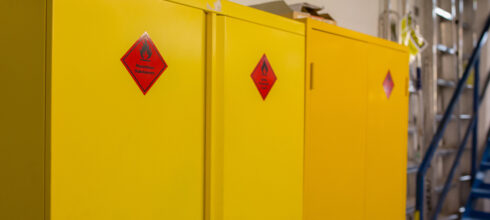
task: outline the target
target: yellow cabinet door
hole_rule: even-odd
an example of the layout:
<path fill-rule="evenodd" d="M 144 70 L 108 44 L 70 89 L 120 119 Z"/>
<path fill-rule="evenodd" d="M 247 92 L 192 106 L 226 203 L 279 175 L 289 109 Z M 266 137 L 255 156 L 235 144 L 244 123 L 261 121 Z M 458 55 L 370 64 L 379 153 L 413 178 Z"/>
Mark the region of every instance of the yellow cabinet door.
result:
<path fill-rule="evenodd" d="M 217 140 L 211 145 L 211 151 L 222 151 L 214 154 L 220 158 L 211 156 L 211 161 L 222 160 L 217 169 L 211 170 L 212 175 L 222 175 L 218 183 L 211 181 L 214 196 L 222 196 L 222 203 L 212 203 L 217 211 L 211 219 L 242 220 L 300 220 L 302 216 L 302 197 L 304 121 L 304 36 L 235 18 L 226 16 L 217 16 L 218 67 L 221 76 L 214 79 L 222 82 L 221 91 L 218 85 L 212 84 L 215 89 L 214 96 L 221 96 L 221 105 L 215 105 L 215 117 L 211 123 L 218 123 L 219 133 L 215 136 Z M 264 56 L 267 61 L 264 65 Z M 259 75 L 254 76 L 253 72 Z"/>
<path fill-rule="evenodd" d="M 407 143 L 408 105 L 408 53 L 376 45 L 370 45 L 368 60 L 368 117 L 366 159 L 366 219 L 373 220 L 397 220 L 405 219 L 406 201 L 406 177 Z"/>
<path fill-rule="evenodd" d="M 307 73 L 306 104 L 306 131 L 304 189 L 304 212 L 305 220 L 343 219 L 348 220 L 364 219 L 364 151 L 365 145 L 367 82 L 366 44 L 360 41 L 313 29 L 307 29 Z"/>
<path fill-rule="evenodd" d="M 160 0 L 100 0 L 74 1 L 52 0 L 51 60 L 49 82 L 51 86 L 49 103 L 50 115 L 50 184 L 48 193 L 51 203 L 49 209 L 52 220 L 106 220 L 110 219 L 127 220 L 201 220 L 203 216 L 204 101 L 205 67 L 204 28 L 205 14 L 202 10 Z M 156 49 L 150 45 L 153 59 L 159 53 L 168 66 L 145 94 L 139 89 L 148 85 L 138 85 L 120 60 L 141 36 L 149 36 Z M 150 53 L 141 46 L 134 56 L 149 59 Z M 153 71 L 149 65 L 145 71 L 138 62 L 140 74 Z"/>

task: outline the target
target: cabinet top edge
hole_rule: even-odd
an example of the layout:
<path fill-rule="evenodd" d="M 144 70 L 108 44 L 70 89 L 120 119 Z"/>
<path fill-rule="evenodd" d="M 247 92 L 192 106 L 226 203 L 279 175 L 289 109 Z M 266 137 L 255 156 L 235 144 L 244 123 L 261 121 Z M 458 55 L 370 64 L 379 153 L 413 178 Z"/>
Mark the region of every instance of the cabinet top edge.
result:
<path fill-rule="evenodd" d="M 306 34 L 308 39 L 308 32 L 314 30 L 333 34 L 349 38 L 371 44 L 379 46 L 385 47 L 405 53 L 409 53 L 408 47 L 399 44 L 395 42 L 365 34 L 355 31 L 344 28 L 334 25 L 312 19 L 313 18 L 308 18 L 300 20 L 306 24 L 307 34 Z"/>

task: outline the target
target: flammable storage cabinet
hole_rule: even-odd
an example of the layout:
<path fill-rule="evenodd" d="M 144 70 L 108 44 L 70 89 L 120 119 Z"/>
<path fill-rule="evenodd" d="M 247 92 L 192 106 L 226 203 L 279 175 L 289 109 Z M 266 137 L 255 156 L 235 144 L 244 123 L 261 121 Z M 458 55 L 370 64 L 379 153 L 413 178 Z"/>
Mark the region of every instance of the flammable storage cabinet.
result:
<path fill-rule="evenodd" d="M 69 1 L 5 0 L 0 7 L 0 22 L 3 30 L 0 39 L 1 52 L 0 67 L 1 80 L 0 94 L 0 220 L 106 220 L 110 219 L 129 220 L 154 219 L 203 220 L 205 121 L 205 34 L 206 13 L 201 9 L 161 0 L 103 0 Z"/>
<path fill-rule="evenodd" d="M 304 220 L 340 219 L 359 220 L 400 220 L 405 218 L 406 168 L 406 149 L 408 114 L 408 49 L 396 44 L 314 20 L 306 19 L 306 70 L 306 97 L 304 199 Z"/>
<path fill-rule="evenodd" d="M 208 83 L 208 141 L 207 170 L 208 177 L 207 188 L 207 203 L 208 219 L 217 220 L 302 220 L 304 124 L 304 59 L 305 49 L 304 24 L 299 22 L 222 0 L 219 12 L 209 14 L 208 19 L 209 36 L 208 59 L 209 76 Z"/>

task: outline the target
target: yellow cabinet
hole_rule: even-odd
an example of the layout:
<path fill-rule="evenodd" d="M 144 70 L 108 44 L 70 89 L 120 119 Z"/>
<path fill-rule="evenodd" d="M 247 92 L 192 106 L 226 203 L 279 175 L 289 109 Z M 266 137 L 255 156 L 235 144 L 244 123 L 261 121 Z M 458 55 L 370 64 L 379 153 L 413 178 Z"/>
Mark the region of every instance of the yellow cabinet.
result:
<path fill-rule="evenodd" d="M 305 220 L 328 219 L 345 219 L 392 220 L 405 218 L 406 168 L 406 141 L 408 114 L 408 52 L 405 48 L 396 44 L 310 19 L 306 19 L 306 37 L 307 51 L 305 144 L 304 213 Z"/>
<path fill-rule="evenodd" d="M 209 53 L 215 52 L 209 61 L 211 72 L 208 84 L 208 97 L 209 149 L 208 161 L 209 219 L 218 220 L 302 220 L 302 202 L 304 127 L 304 24 L 228 2 L 223 2 L 222 12 L 209 17 L 211 33 L 208 40 L 216 42 Z"/>
<path fill-rule="evenodd" d="M 73 1 L 51 0 L 46 2 L 7 0 L 0 14 L 7 31 L 0 43 L 8 53 L 1 54 L 0 65 L 3 80 L 0 89 L 0 99 L 6 107 L 0 108 L 0 172 L 6 176 L 0 183 L 0 219 L 44 220 L 141 220 L 163 219 L 182 220 L 221 220 L 402 219 L 404 211 L 407 98 L 407 50 L 400 46 L 310 19 L 303 23 L 224 1 L 188 0 L 103 0 Z"/>
<path fill-rule="evenodd" d="M 9 160 L 0 159 L 0 170 L 18 174 L 1 180 L 2 196 L 0 210 L 0 219 L 101 220 L 170 219 L 203 220 L 205 121 L 205 11 L 196 8 L 159 0 L 130 0 L 48 1 L 48 5 L 39 4 L 35 1 L 8 1 L 0 8 L 20 24 L 25 24 L 22 29 L 7 31 L 9 42 L 2 41 L 3 48 L 16 52 L 2 61 L 1 66 L 12 74 L 2 74 L 2 82 L 17 86 L 17 91 L 2 91 L 0 96 L 12 109 L 0 108 L 0 115 L 10 115 L 2 120 L 0 139 L 0 155 L 9 155 Z M 10 133 L 2 131 L 21 125 L 26 128 L 23 132 L 16 129 Z M 3 206 L 6 197 L 9 204 Z"/>

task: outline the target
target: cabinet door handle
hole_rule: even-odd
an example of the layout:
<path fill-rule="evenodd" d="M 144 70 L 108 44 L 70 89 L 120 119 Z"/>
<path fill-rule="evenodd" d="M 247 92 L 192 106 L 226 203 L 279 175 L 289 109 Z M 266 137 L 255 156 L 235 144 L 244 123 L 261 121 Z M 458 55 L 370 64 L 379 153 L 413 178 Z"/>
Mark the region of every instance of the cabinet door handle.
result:
<path fill-rule="evenodd" d="M 409 96 L 409 79 L 407 76 L 405 79 L 405 96 Z"/>
<path fill-rule="evenodd" d="M 310 90 L 313 90 L 314 86 L 314 63 L 312 63 L 314 62 L 310 63 Z"/>

